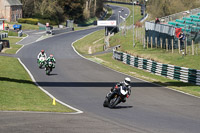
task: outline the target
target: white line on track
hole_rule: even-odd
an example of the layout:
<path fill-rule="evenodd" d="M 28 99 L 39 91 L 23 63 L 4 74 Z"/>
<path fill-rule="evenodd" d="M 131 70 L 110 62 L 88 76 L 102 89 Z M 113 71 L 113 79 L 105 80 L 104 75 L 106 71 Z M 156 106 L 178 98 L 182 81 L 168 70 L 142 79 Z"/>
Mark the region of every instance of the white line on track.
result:
<path fill-rule="evenodd" d="M 80 114 L 84 112 L 71 106 L 57 99 L 51 94 L 40 86 L 39 85 L 35 80 L 33 76 L 26 66 L 22 63 L 22 62 L 18 57 L 18 59 L 20 63 L 25 69 L 28 73 L 32 80 L 35 84 L 37 86 L 45 93 L 51 98 L 53 99 L 54 97 L 56 101 L 57 102 L 63 105 L 72 109 L 76 111 L 77 112 L 71 113 L 64 113 L 67 114 Z"/>
<path fill-rule="evenodd" d="M 16 43 L 17 44 L 18 44 L 26 38 L 30 36 L 27 34 L 26 33 L 27 36 L 23 38 L 23 39 Z"/>
<path fill-rule="evenodd" d="M 7 113 L 24 113 L 37 114 L 54 114 L 67 115 L 74 115 L 79 114 L 81 113 L 73 112 L 69 113 L 61 112 L 44 112 L 30 111 L 0 111 L 0 112 Z"/>
<path fill-rule="evenodd" d="M 24 46 L 23 44 L 22 47 L 16 51 L 16 55 Z"/>

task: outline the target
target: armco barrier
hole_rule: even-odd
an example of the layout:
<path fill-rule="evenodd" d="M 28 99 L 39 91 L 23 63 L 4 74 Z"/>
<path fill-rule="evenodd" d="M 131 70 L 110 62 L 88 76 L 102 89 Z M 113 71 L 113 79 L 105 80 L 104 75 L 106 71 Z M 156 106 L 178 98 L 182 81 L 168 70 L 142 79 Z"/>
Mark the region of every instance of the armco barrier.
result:
<path fill-rule="evenodd" d="M 200 85 L 200 70 L 193 69 L 182 67 L 166 64 L 164 64 L 150 60 L 133 56 L 126 53 L 120 52 L 113 49 L 113 58 L 131 66 L 136 68 L 145 70 L 149 72 L 157 75 L 166 77 L 172 79 L 178 80 L 187 83 L 192 83 L 190 84 Z"/>

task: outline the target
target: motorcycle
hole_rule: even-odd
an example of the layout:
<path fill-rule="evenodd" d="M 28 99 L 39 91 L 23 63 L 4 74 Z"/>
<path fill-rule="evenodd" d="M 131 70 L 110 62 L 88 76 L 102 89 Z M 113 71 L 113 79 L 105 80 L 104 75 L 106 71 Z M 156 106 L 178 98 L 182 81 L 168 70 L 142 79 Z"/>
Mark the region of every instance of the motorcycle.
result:
<path fill-rule="evenodd" d="M 103 105 L 104 107 L 115 108 L 116 106 L 117 105 L 122 102 L 123 102 L 123 101 L 127 96 L 127 99 L 129 95 L 128 94 L 128 89 L 125 87 L 121 86 L 119 87 L 115 87 L 113 91 L 113 92 L 107 94 L 107 95 L 104 101 Z"/>
<path fill-rule="evenodd" d="M 53 62 L 50 61 L 48 62 L 47 63 L 45 66 L 46 75 L 50 75 L 50 73 L 54 67 Z"/>
<path fill-rule="evenodd" d="M 38 65 L 40 69 L 41 68 L 44 66 L 45 62 L 45 58 L 44 57 L 40 57 L 38 61 Z"/>

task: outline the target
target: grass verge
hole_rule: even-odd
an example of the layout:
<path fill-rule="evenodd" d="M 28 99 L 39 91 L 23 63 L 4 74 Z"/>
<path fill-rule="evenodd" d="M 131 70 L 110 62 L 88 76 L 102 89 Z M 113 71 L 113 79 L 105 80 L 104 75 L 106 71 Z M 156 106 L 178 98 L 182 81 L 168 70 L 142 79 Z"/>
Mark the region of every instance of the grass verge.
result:
<path fill-rule="evenodd" d="M 22 25 L 22 30 L 39 30 L 39 26 L 37 25 L 29 24 L 23 23 L 9 22 L 9 26 L 11 26 L 10 29 L 14 24 L 18 24 Z"/>
<path fill-rule="evenodd" d="M 52 99 L 43 92 L 34 84 L 26 71 L 16 58 L 3 56 L 0 56 L 0 70 L 1 68 L 0 75 L 0 110 L 13 111 L 33 111 L 54 112 L 75 112 L 75 111 L 69 108 L 58 103 L 55 104 L 57 105 L 52 105 Z M 21 39 L 19 38 L 5 38 L 10 41 L 11 49 L 6 49 L 5 53 L 13 54 L 22 46 L 20 45 L 16 45 L 16 43 Z"/>
<path fill-rule="evenodd" d="M 100 63 L 105 66 L 118 71 L 121 72 L 125 73 L 134 77 L 136 77 L 153 83 L 161 85 L 167 87 L 171 88 L 188 93 L 193 95 L 200 96 L 200 87 L 190 84 L 181 82 L 176 80 L 172 80 L 164 77 L 155 75 L 145 71 L 146 70 L 141 70 L 133 67 L 127 66 L 129 65 L 124 64 L 121 62 L 113 59 L 112 57 L 112 53 L 108 53 L 110 54 L 105 54 L 101 55 L 93 56 L 93 59 L 95 56 L 95 58 L 103 60 L 104 61 Z"/>
<path fill-rule="evenodd" d="M 108 53 L 110 54 L 105 54 L 93 56 L 89 56 L 87 55 L 87 58 L 91 58 L 90 59 L 110 68 L 127 74 L 132 76 L 164 86 L 188 93 L 193 95 L 200 96 L 200 87 L 191 84 L 185 83 L 179 81 L 173 80 L 160 76 L 155 75 L 145 71 L 127 65 L 112 58 L 112 53 Z M 112 46 L 120 44 L 121 46 L 121 51 L 126 51 L 134 55 L 138 55 L 138 56 L 150 59 L 153 59 L 160 62 L 172 64 L 180 66 L 192 66 L 189 68 L 194 68 L 199 66 L 197 62 L 195 66 L 194 67 L 193 59 L 197 59 L 199 57 L 190 56 L 182 58 L 179 54 L 175 55 L 160 49 L 144 49 L 142 45 L 139 41 L 135 40 L 136 46 L 133 50 L 132 34 L 131 30 L 127 32 L 126 36 L 122 36 L 121 32 L 115 35 L 116 36 L 111 37 L 110 44 Z M 79 53 L 83 54 L 88 54 L 89 48 L 94 49 L 95 49 L 95 47 L 94 42 L 100 40 L 104 32 L 99 31 L 89 35 L 75 43 L 74 42 L 74 46 Z"/>
<path fill-rule="evenodd" d="M 38 88 L 31 80 L 29 76 L 23 67 L 21 66 L 16 58 L 6 57 L 0 56 L 0 69 L 3 71 L 0 71 L 0 85 L 1 83 L 0 92 L 0 110 L 10 110 L 31 111 L 36 111 L 57 112 L 72 112 L 74 111 L 60 104 L 56 104 L 56 106 L 52 105 L 52 99 L 49 97 Z"/>
<path fill-rule="evenodd" d="M 10 48 L 7 48 L 3 49 L 3 53 L 11 54 L 15 54 L 18 49 L 22 47 L 22 45 L 16 45 L 16 42 L 18 42 L 23 38 L 15 38 L 9 37 L 11 38 L 4 38 L 5 40 L 9 40 L 10 46 Z"/>
<path fill-rule="evenodd" d="M 86 54 L 90 54 L 98 52 L 103 51 L 104 39 L 104 30 L 99 30 L 101 31 L 97 31 L 90 35 L 85 37 L 85 38 L 81 40 L 83 41 L 78 41 L 78 43 L 74 43 L 76 44 L 74 46 L 79 53 L 84 55 Z"/>

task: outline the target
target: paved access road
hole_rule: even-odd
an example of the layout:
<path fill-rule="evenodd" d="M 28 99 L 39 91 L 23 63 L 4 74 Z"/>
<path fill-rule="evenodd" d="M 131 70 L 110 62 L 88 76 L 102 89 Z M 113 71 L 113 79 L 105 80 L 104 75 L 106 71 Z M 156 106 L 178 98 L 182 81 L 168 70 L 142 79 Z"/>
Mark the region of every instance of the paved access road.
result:
<path fill-rule="evenodd" d="M 105 96 L 110 89 L 110 87 L 119 81 L 121 81 L 127 76 L 111 70 L 93 62 L 87 60 L 78 55 L 71 46 L 74 41 L 82 37 L 99 29 L 98 27 L 86 30 L 73 32 L 64 34 L 57 36 L 25 46 L 17 55 L 32 73 L 39 85 L 56 97 L 58 99 L 85 112 L 84 114 L 69 116 L 62 116 L 42 114 L 37 115 L 37 114 L 24 115 L 15 113 L 5 114 L 0 113 L 1 119 L 0 124 L 5 126 L 0 126 L 5 131 L 10 132 L 14 132 L 14 130 L 5 130 L 14 127 L 22 132 L 40 131 L 43 132 L 75 132 L 79 133 L 86 132 L 126 132 L 149 133 L 199 133 L 200 129 L 200 99 L 190 96 L 162 87 L 157 86 L 135 78 L 131 78 L 133 82 L 132 94 L 125 104 L 120 104 L 117 109 L 109 109 L 102 106 Z M 53 53 L 57 61 L 55 71 L 54 69 L 51 76 L 46 76 L 44 70 L 37 69 L 36 56 L 41 49 L 45 49 L 48 54 Z M 115 10 L 122 10 L 116 7 L 115 7 Z M 97 126 L 95 122 L 99 123 Z M 56 128 L 50 128 L 52 126 Z"/>

